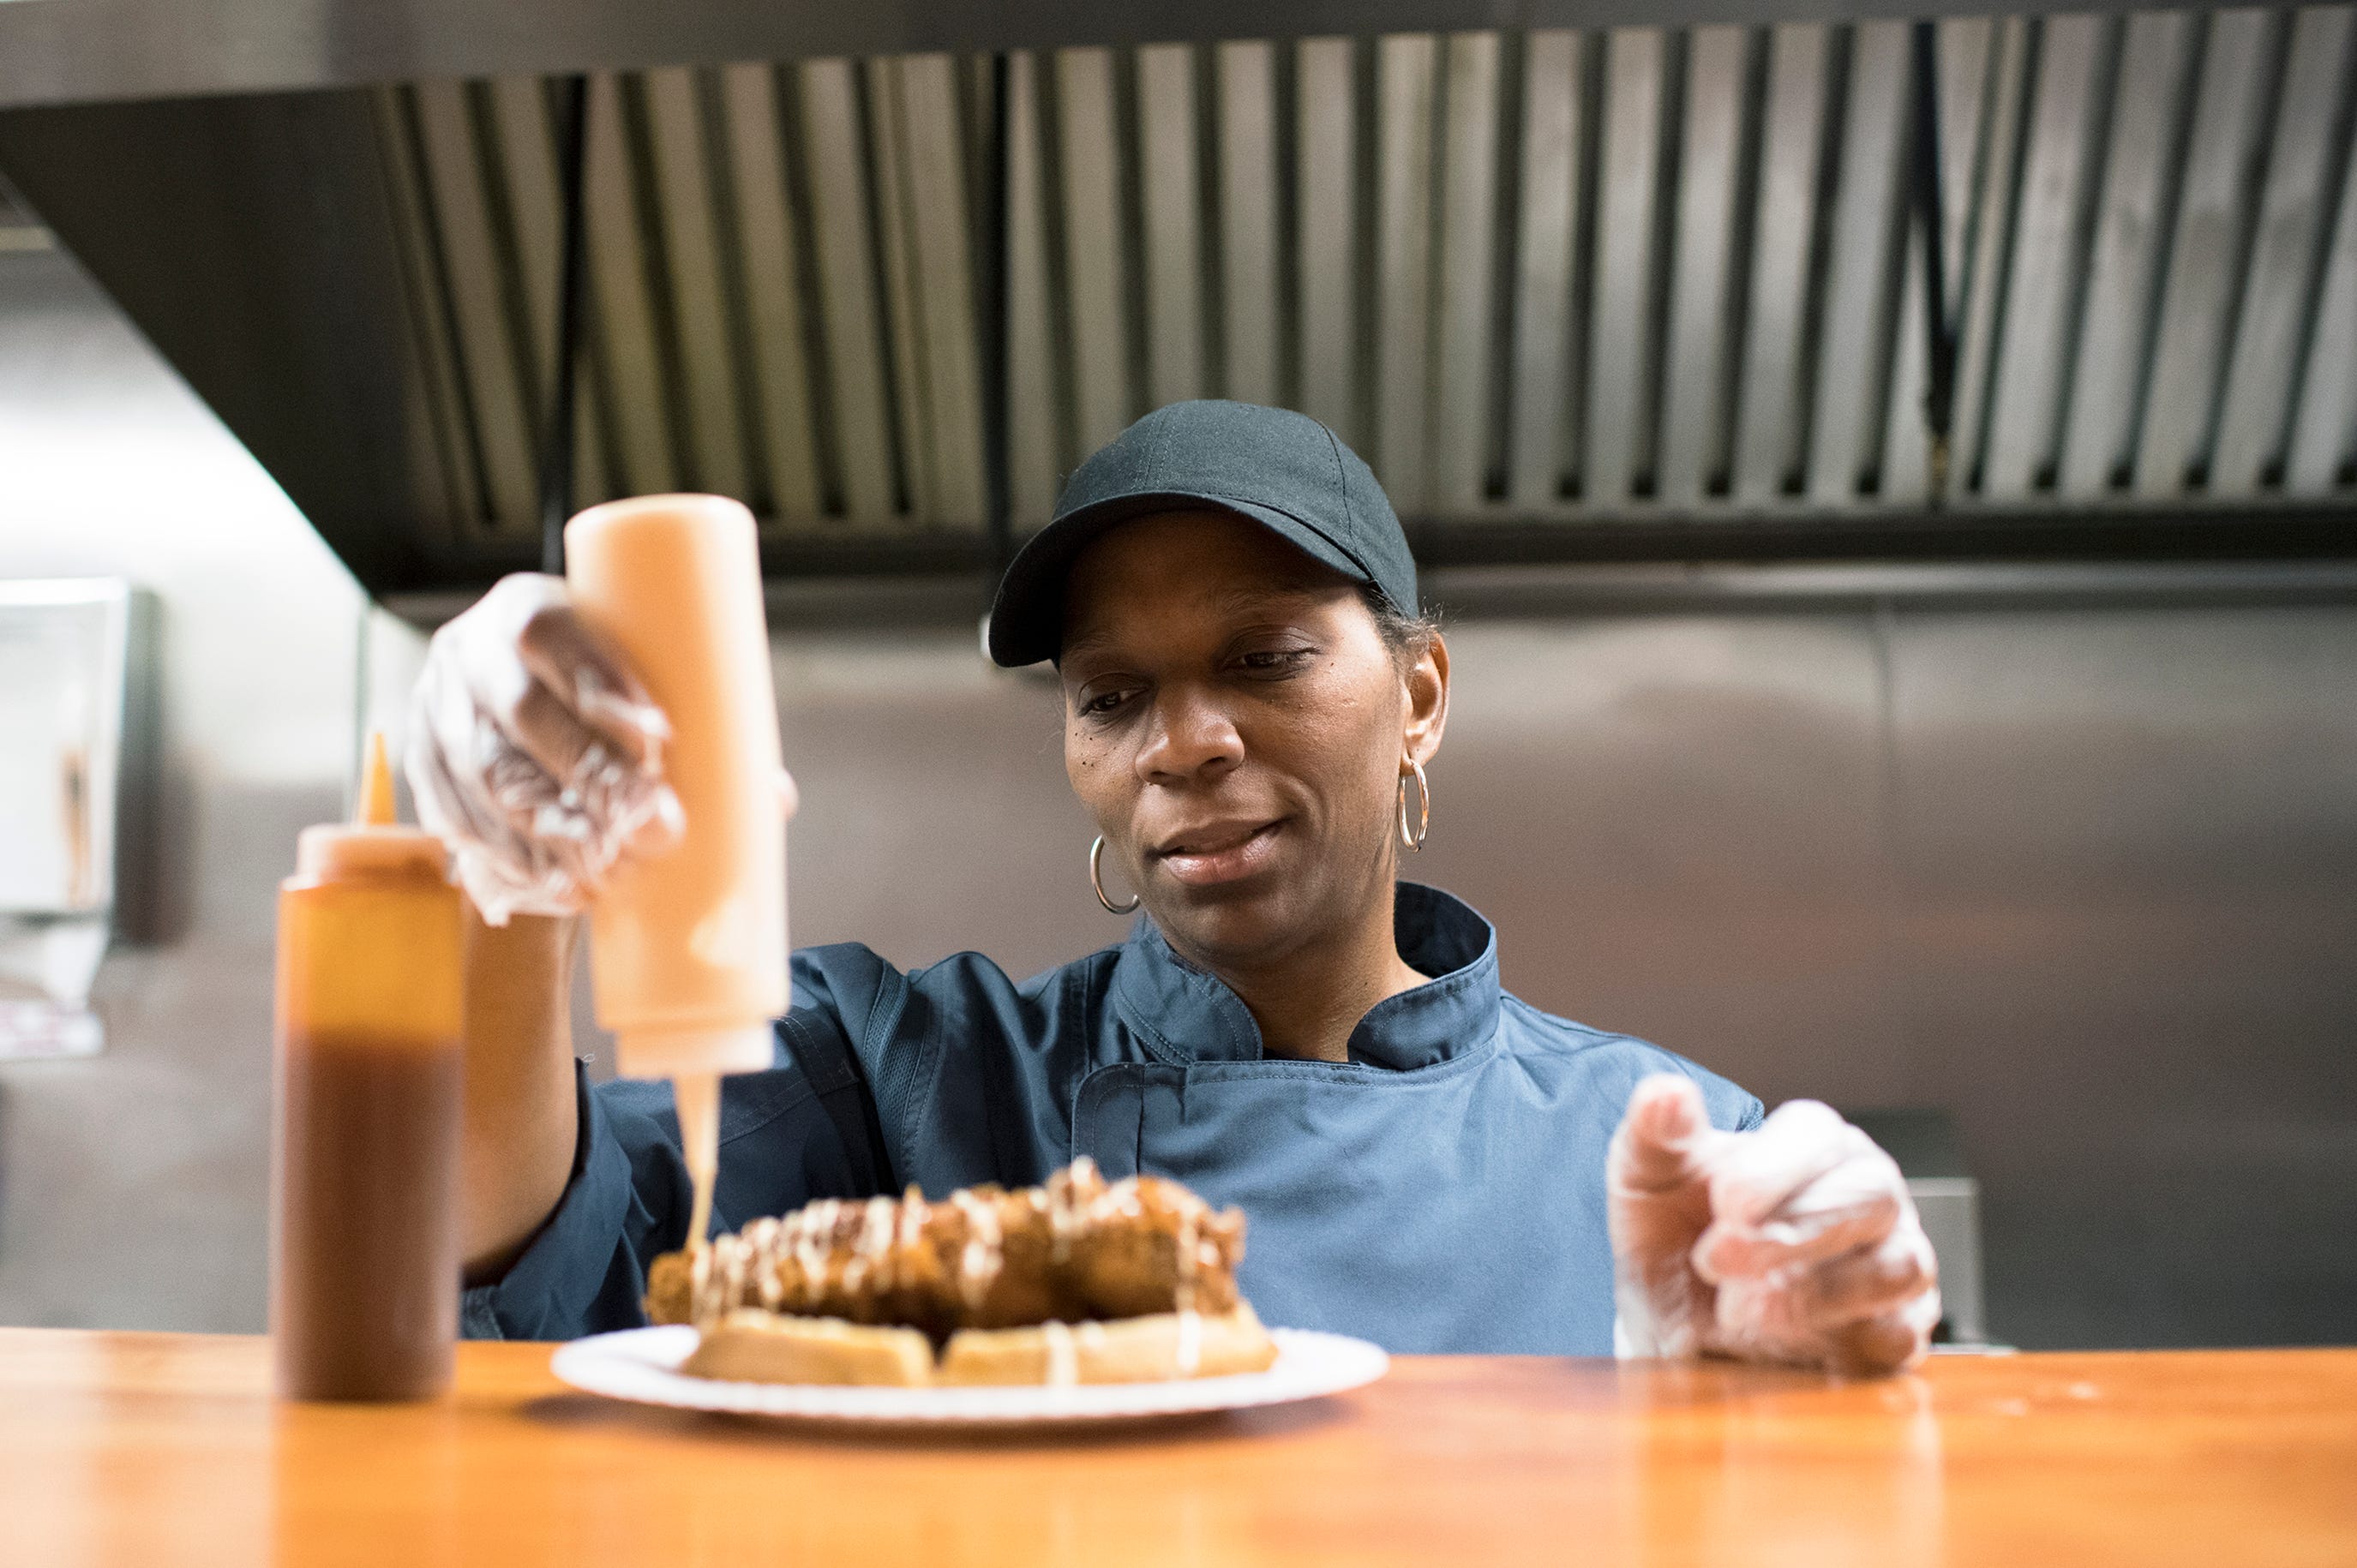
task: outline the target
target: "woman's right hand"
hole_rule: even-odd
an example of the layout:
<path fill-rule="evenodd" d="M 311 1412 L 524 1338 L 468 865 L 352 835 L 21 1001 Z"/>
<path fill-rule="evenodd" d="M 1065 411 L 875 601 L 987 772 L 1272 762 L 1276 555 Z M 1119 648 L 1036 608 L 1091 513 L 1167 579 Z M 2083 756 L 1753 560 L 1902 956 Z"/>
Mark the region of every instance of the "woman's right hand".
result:
<path fill-rule="evenodd" d="M 662 777 L 662 750 L 671 728 L 617 650 L 589 628 L 573 610 L 562 577 L 518 573 L 500 580 L 479 602 L 435 633 L 413 699 L 404 763 L 420 822 L 452 849 L 460 883 L 490 925 L 504 925 L 512 913 L 563 915 L 583 908 L 620 854 L 655 852 L 677 841 L 683 823 L 679 800 Z"/>

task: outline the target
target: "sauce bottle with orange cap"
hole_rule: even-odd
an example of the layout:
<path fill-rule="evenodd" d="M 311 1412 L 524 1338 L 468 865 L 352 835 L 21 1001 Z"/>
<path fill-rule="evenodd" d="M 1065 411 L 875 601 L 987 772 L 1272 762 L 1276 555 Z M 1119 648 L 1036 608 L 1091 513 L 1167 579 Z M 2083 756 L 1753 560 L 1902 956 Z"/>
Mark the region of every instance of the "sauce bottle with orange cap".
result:
<path fill-rule="evenodd" d="M 309 827 L 299 835 L 296 874 L 281 885 L 278 922 L 271 1310 L 277 1391 L 285 1399 L 409 1401 L 439 1394 L 452 1379 L 459 1289 L 458 1175 L 462 1082 L 462 894 L 446 879 L 444 849 L 431 834 L 394 824 L 393 783 L 381 736 L 372 735 L 355 822 Z"/>

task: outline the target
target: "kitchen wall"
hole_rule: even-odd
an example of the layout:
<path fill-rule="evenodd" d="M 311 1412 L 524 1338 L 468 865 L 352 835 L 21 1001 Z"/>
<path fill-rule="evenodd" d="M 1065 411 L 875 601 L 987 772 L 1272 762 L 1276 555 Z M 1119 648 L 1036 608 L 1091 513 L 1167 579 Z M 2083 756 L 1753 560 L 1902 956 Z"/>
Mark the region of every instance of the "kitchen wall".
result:
<path fill-rule="evenodd" d="M 88 1062 L 0 1064 L 0 1323 L 247 1328 L 263 1316 L 273 886 L 288 867 L 296 830 L 338 810 L 350 736 L 361 595 L 349 576 L 266 476 L 85 281 L 54 251 L 0 252 L 0 575 L 126 576 L 155 594 L 160 786 L 154 811 L 153 906 L 134 912 L 156 940 L 119 949 L 102 967 L 94 1000 L 111 1036 L 106 1055 Z"/>
<path fill-rule="evenodd" d="M 1540 1005 L 1662 1040 L 1777 1099 L 1949 1106 L 1987 1193 L 1991 1329 L 2027 1346 L 2357 1338 L 2357 610 L 2332 594 L 1943 603 L 1867 594 L 1760 607 L 1510 615 L 1469 587 L 1452 635 L 1458 692 L 1419 875 L 1462 892 L 1498 921 L 1507 983 Z M 253 1329 L 262 1322 L 272 895 L 299 826 L 339 811 L 360 720 L 394 721 L 418 639 L 361 597 L 280 494 L 66 261 L 39 252 L 0 256 L 0 575 L 119 572 L 158 596 L 163 697 L 159 940 L 118 950 L 98 988 L 111 1050 L 90 1063 L 0 1065 L 0 1322 Z M 1063 783 L 1052 690 L 985 667 L 957 613 L 845 615 L 802 591 L 780 606 L 777 658 L 789 756 L 804 790 L 791 846 L 796 940 L 865 940 L 905 964 L 973 946 L 1023 973 L 1119 938 L 1085 885 L 1087 827 Z"/>

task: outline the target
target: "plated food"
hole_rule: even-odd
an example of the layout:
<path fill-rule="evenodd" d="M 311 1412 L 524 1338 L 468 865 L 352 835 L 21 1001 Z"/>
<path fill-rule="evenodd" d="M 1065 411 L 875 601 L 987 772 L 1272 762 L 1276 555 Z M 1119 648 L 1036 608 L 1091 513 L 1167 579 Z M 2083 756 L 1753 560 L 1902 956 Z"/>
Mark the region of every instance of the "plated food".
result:
<path fill-rule="evenodd" d="M 1245 1218 L 1234 1208 L 1215 1210 L 1179 1183 L 1146 1176 L 1109 1181 L 1084 1157 L 1034 1188 L 974 1187 L 931 1203 L 912 1187 L 900 1199 L 826 1200 L 655 1261 L 645 1306 L 655 1324 L 694 1326 L 698 1343 L 678 1370 L 691 1376 L 749 1382 L 909 1387 L 1131 1383 L 1265 1371 L 1278 1350 L 1237 1289 L 1234 1273 L 1244 1251 Z"/>

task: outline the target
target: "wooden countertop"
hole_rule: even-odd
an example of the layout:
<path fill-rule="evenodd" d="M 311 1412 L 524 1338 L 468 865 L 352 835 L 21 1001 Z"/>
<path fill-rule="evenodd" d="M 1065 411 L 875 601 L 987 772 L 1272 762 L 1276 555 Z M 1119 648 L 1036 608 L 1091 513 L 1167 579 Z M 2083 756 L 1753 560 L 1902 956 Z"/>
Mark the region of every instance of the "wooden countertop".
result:
<path fill-rule="evenodd" d="M 453 1399 L 415 1407 L 279 1406 L 267 1396 L 266 1343 L 257 1338 L 0 1329 L 0 1561 L 31 1563 L 316 1563 L 1210 1564 L 1471 1562 L 1841 1563 L 2357 1563 L 2357 1350 L 2053 1355 L 1940 1359 L 1912 1379 L 1853 1386 L 1770 1369 L 1506 1358 L 1405 1358 L 1373 1389 L 1309 1405 L 1028 1441 L 838 1437 L 742 1420 L 637 1408 L 569 1392 L 547 1373 L 547 1346 L 468 1344 Z"/>

